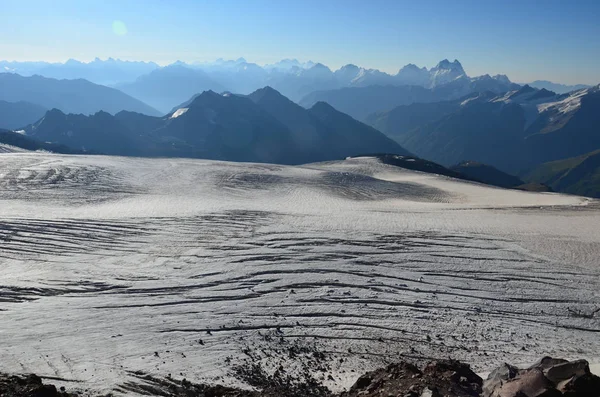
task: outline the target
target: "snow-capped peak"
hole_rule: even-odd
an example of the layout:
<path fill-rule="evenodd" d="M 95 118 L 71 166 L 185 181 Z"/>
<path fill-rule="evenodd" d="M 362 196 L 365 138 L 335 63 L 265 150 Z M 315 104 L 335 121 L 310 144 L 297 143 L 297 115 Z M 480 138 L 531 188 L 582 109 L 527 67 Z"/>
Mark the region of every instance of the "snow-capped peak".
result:
<path fill-rule="evenodd" d="M 445 84 L 458 78 L 466 76 L 466 74 L 462 66 L 458 60 L 451 62 L 445 59 L 438 63 L 435 67 L 430 70 L 431 78 L 431 86 L 434 87 L 440 85 Z"/>
<path fill-rule="evenodd" d="M 432 69 L 432 71 L 436 71 L 444 69 L 447 70 L 453 70 L 462 74 L 464 74 L 465 73 L 463 68 L 460 62 L 456 59 L 452 62 L 451 62 L 447 59 L 445 59 L 441 61 Z"/>

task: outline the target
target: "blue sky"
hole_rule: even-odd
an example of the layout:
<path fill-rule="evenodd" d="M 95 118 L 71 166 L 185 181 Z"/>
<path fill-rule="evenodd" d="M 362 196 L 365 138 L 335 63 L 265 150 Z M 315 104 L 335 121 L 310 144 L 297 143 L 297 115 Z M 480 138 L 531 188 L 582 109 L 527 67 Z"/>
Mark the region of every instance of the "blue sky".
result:
<path fill-rule="evenodd" d="M 600 0 L 505 0 L 455 1 L 419 0 L 406 1 L 398 0 L 236 0 L 52 0 L 0 0 L 0 59 L 63 61 L 70 58 L 86 60 L 111 57 L 132 60 L 152 60 L 165 65 L 179 59 L 185 61 L 210 61 L 218 58 L 233 59 L 240 57 L 261 64 L 288 58 L 321 62 L 335 69 L 348 62 L 393 73 L 407 63 L 430 67 L 442 59 L 459 59 L 469 75 L 503 73 L 518 82 L 545 79 L 565 83 L 600 84 Z"/>

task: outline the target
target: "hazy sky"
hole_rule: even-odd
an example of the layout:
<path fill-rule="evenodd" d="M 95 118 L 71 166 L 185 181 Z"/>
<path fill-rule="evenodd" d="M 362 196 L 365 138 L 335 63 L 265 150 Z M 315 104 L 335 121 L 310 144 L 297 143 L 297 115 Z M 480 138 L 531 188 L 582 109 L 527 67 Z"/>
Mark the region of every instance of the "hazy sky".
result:
<path fill-rule="evenodd" d="M 111 57 L 132 60 L 152 60 L 165 65 L 179 59 L 185 61 L 211 61 L 217 58 L 234 59 L 240 57 L 259 64 L 270 63 L 287 57 L 321 62 L 334 69 L 349 63 L 394 73 L 407 62 L 430 68 L 443 58 L 459 59 L 469 75 L 506 73 L 513 81 L 520 82 L 543 79 L 566 83 L 600 84 L 600 0 L 480 0 L 476 1 L 446 0 L 214 0 L 0 0 L 0 59 L 63 61 L 69 58 L 88 60 Z"/>

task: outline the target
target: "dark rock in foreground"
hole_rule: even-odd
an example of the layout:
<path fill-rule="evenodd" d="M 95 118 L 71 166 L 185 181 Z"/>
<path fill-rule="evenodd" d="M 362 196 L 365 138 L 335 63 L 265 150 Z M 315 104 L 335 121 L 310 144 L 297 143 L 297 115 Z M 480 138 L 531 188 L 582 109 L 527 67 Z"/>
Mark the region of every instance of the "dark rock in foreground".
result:
<path fill-rule="evenodd" d="M 339 397 L 372 396 L 398 396 L 415 397 L 424 396 L 434 397 L 438 396 L 459 397 L 480 396 L 482 389 L 482 379 L 471 370 L 468 364 L 464 364 L 457 361 L 437 361 L 429 364 L 422 370 L 413 365 L 402 362 L 366 374 L 360 377 L 348 392 L 342 393 Z"/>
<path fill-rule="evenodd" d="M 0 374 L 0 396 L 5 397 L 21 397 L 21 396 L 42 397 L 75 396 L 62 391 L 58 391 L 54 385 L 43 384 L 41 378 L 32 374 L 24 376 L 9 376 Z"/>
<path fill-rule="evenodd" d="M 391 397 L 524 397 L 600 397 L 600 377 L 591 374 L 587 360 L 570 361 L 545 357 L 531 367 L 524 369 L 505 364 L 491 372 L 485 382 L 470 369 L 469 365 L 453 360 L 443 360 L 431 362 L 421 369 L 411 363 L 401 362 L 362 375 L 349 390 L 338 394 L 331 393 L 322 385 L 309 382 L 302 384 L 285 381 L 286 377 L 282 374 L 278 377 L 270 377 L 261 390 L 256 391 L 192 383 L 186 380 L 163 379 L 137 372 L 132 374 L 134 379 L 118 387 L 115 391 L 125 394 L 139 394 L 153 396 L 192 397 L 372 397 L 380 396 Z M 54 385 L 44 385 L 37 375 L 17 376 L 0 375 L 0 396 L 5 397 L 30 396 L 42 397 L 73 396 L 82 394 L 68 394 L 62 387 L 60 392 Z M 261 376 L 265 375 L 259 370 Z"/>
<path fill-rule="evenodd" d="M 568 396 L 573 397 L 593 397 L 600 396 L 600 377 L 590 373 L 588 362 L 584 360 L 569 361 L 561 359 L 556 359 L 549 357 L 545 357 L 527 369 L 521 369 L 505 364 L 492 372 L 484 383 L 483 390 L 483 397 L 515 397 L 519 396 L 538 397 Z"/>

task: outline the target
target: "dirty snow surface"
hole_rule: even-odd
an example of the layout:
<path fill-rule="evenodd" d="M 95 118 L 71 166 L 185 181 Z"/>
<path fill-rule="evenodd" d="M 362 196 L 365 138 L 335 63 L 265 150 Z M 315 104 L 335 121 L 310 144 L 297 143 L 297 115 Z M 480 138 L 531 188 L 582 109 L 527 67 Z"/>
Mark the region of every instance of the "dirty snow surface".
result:
<path fill-rule="evenodd" d="M 335 391 L 350 386 L 360 373 L 399 359 L 456 358 L 472 363 L 477 371 L 485 371 L 503 362 L 530 363 L 544 354 L 597 361 L 600 350 L 600 313 L 589 315 L 600 306 L 600 209 L 596 201 L 573 196 L 504 190 L 383 165 L 372 157 L 294 167 L 179 159 L 142 159 L 96 156 L 67 156 L 39 153 L 7 153 L 0 155 L 0 372 L 31 372 L 69 382 L 84 389 L 112 391 L 132 377 L 132 371 L 212 383 L 243 384 L 232 369 L 250 361 L 271 370 L 280 364 L 290 371 L 307 369 Z"/>

